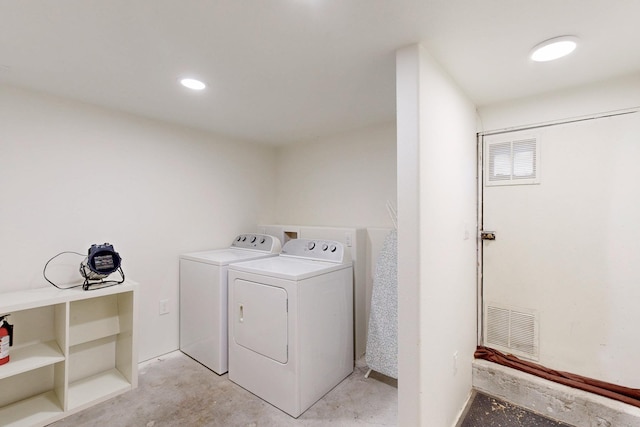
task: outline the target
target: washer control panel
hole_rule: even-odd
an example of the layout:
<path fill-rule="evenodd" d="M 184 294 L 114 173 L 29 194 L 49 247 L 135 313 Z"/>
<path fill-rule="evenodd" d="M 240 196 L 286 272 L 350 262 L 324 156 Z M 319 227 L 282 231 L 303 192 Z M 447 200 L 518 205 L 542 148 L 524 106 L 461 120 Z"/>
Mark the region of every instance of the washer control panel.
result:
<path fill-rule="evenodd" d="M 258 250 L 270 253 L 279 253 L 281 248 L 280 240 L 276 237 L 264 234 L 241 234 L 235 238 L 231 245 L 232 248 Z"/>
<path fill-rule="evenodd" d="M 285 244 L 282 249 L 281 255 L 333 262 L 344 263 L 351 261 L 350 253 L 345 251 L 343 244 L 337 241 L 316 239 L 292 239 Z"/>

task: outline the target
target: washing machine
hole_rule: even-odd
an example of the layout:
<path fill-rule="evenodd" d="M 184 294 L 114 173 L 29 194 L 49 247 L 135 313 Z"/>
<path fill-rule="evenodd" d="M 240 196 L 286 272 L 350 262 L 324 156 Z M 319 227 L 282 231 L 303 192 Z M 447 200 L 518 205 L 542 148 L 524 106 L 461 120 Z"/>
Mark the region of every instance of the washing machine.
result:
<path fill-rule="evenodd" d="M 236 262 L 259 259 L 278 256 L 282 245 L 277 237 L 261 234 L 243 234 L 236 237 L 229 248 L 183 254 L 179 257 L 180 293 L 180 350 L 219 375 L 226 373 L 228 369 L 228 332 L 227 321 L 228 293 L 227 282 L 228 266 Z"/>
<path fill-rule="evenodd" d="M 294 239 L 286 242 L 279 256 L 229 265 L 229 379 L 271 404 L 296 418 L 339 383 L 353 371 L 353 270 L 350 256 L 341 243 L 325 240 Z"/>

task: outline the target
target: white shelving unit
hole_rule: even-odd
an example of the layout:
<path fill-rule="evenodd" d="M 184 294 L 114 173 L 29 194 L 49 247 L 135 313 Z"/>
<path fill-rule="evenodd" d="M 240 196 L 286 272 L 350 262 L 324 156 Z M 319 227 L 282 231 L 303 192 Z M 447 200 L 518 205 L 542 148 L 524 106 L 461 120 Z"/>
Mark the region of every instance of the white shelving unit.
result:
<path fill-rule="evenodd" d="M 10 351 L 10 362 L 0 366 L 0 426 L 43 426 L 137 387 L 137 284 L 127 281 L 120 285 L 89 291 L 78 289 L 61 290 L 51 287 L 0 294 L 0 315 L 11 314 L 9 320 L 14 326 L 14 344 Z"/>

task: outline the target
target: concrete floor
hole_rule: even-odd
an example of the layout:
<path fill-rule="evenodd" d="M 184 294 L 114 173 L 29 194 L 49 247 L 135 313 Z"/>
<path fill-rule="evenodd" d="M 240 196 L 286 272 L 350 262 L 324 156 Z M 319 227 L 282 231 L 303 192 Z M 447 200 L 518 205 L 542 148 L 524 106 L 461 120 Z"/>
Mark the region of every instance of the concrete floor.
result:
<path fill-rule="evenodd" d="M 556 421 L 542 416 L 533 412 L 500 399 L 475 391 L 474 390 L 472 397 L 464 415 L 457 425 L 459 427 L 568 427 L 572 427 L 571 425 Z"/>
<path fill-rule="evenodd" d="M 157 427 L 176 426 L 195 427 L 234 426 L 255 427 L 318 426 L 396 426 L 398 402 L 397 380 L 372 372 L 368 379 L 363 378 L 367 370 L 363 358 L 358 362 L 353 373 L 299 417 L 295 419 L 228 380 L 228 375 L 219 376 L 180 352 L 177 351 L 141 364 L 139 368 L 139 388 L 87 409 L 50 425 L 52 427 L 102 427 L 106 426 L 127 427 Z M 457 422 L 458 427 L 569 427 L 572 425 L 557 422 L 494 397 L 474 391 L 461 420 Z"/>
<path fill-rule="evenodd" d="M 142 427 L 186 426 L 249 426 L 253 427 L 314 426 L 397 426 L 397 381 L 375 373 L 368 378 L 364 378 L 367 368 L 360 360 L 353 373 L 298 418 L 293 418 L 228 380 L 227 375 L 219 376 L 180 352 L 174 352 L 139 365 L 139 388 L 49 425 L 53 427 L 93 426 Z"/>

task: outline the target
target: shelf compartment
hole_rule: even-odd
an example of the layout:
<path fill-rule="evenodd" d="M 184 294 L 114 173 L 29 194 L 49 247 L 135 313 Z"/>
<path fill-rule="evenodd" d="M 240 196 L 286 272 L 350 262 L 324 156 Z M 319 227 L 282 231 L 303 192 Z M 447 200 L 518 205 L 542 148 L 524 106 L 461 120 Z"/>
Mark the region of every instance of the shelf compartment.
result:
<path fill-rule="evenodd" d="M 120 331 L 120 324 L 118 304 L 118 295 L 108 295 L 100 297 L 70 302 L 69 344 L 69 346 L 73 346 L 109 336 L 117 335 Z"/>
<path fill-rule="evenodd" d="M 114 368 L 74 382 L 69 385 L 68 396 L 68 410 L 73 410 L 81 408 L 86 405 L 91 405 L 105 400 L 132 389 L 132 384 L 116 369 Z"/>
<path fill-rule="evenodd" d="M 48 392 L 25 399 L 4 407 L 0 408 L 0 421 L 4 427 L 14 427 L 29 425 L 42 425 L 47 424 L 56 419 L 62 418 L 63 414 L 63 409 L 54 391 L 48 391 Z"/>
<path fill-rule="evenodd" d="M 137 300 L 135 283 L 126 283 L 117 287 L 111 287 L 88 292 L 73 289 L 61 291 L 47 288 L 0 294 L 0 313 L 8 313 L 12 315 L 10 319 L 15 326 L 15 341 L 10 353 L 11 359 L 8 364 L 0 366 L 0 426 L 43 426 L 59 420 L 66 416 L 133 389 L 137 386 L 137 362 L 136 339 Z"/>
<path fill-rule="evenodd" d="M 101 372 L 107 371 L 113 368 L 117 368 L 115 361 L 117 346 L 116 348 L 117 339 L 116 335 L 107 337 L 74 346 L 70 348 L 68 358 L 68 381 L 71 383 L 90 377 Z"/>
<path fill-rule="evenodd" d="M 0 366 L 0 379 L 7 378 L 11 376 L 16 375 L 42 367 L 54 364 L 65 360 L 63 353 L 54 339 L 50 341 L 34 344 L 19 348 L 10 350 L 10 360 L 7 364 Z"/>
<path fill-rule="evenodd" d="M 0 408 L 12 405 L 24 400 L 37 396 L 50 391 L 54 391 L 63 404 L 64 391 L 65 369 L 65 360 L 52 365 L 48 365 L 7 377 L 0 380 Z M 0 418 L 0 426 L 3 422 Z"/>

